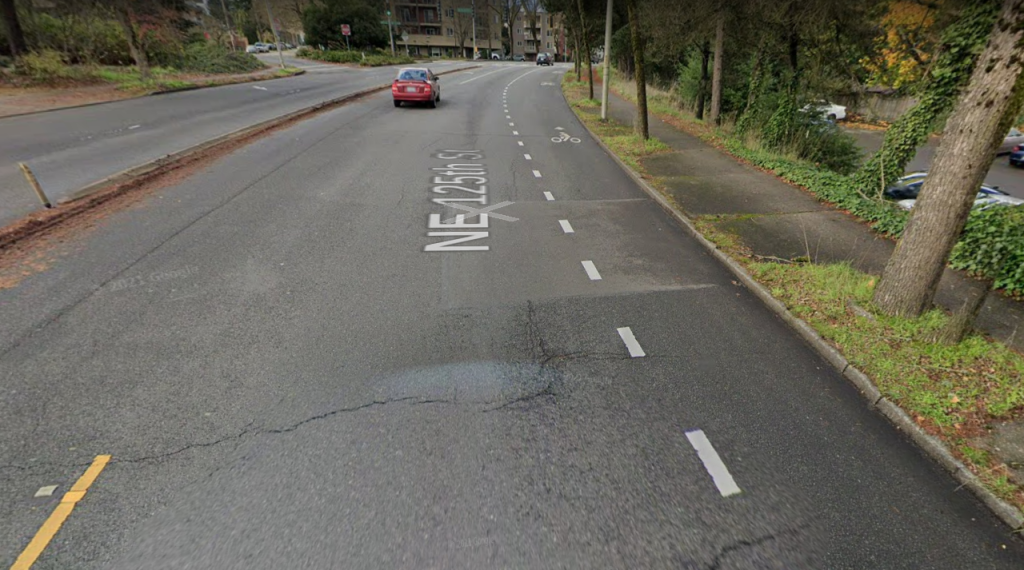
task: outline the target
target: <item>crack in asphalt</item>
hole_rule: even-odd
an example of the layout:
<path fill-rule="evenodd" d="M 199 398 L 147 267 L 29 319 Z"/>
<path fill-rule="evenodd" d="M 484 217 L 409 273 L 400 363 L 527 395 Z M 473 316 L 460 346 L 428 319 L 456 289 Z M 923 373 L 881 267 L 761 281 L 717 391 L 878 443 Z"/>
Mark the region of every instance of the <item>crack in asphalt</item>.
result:
<path fill-rule="evenodd" d="M 765 535 L 752 539 L 739 539 L 726 544 L 721 547 L 706 570 L 720 570 L 720 566 L 724 560 L 725 557 L 734 552 L 747 548 L 756 547 L 784 536 L 795 534 L 799 531 L 807 527 L 809 525 L 803 525 L 796 527 Z"/>

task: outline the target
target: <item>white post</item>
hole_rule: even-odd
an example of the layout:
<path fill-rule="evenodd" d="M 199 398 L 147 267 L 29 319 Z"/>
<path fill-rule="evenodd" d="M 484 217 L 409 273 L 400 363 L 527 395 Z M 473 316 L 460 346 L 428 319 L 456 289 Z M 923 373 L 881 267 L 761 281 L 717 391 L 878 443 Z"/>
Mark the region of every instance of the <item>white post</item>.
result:
<path fill-rule="evenodd" d="M 610 54 L 612 34 L 612 22 L 613 0 L 607 0 L 607 6 L 605 28 L 604 57 L 603 68 L 602 97 L 601 120 L 606 122 L 608 115 L 608 106 L 610 79 Z"/>

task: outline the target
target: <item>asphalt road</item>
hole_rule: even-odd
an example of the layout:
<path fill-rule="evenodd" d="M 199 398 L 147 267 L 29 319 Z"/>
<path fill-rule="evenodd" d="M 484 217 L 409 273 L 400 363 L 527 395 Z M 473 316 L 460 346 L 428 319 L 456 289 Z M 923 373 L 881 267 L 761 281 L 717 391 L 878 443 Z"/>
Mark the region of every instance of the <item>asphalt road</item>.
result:
<path fill-rule="evenodd" d="M 394 67 L 364 69 L 328 64 L 317 64 L 289 57 L 289 62 L 306 69 L 306 74 L 294 77 L 181 92 L 0 119 L 0 228 L 41 207 L 18 167 L 18 162 L 27 162 L 52 201 L 56 201 L 91 183 L 129 168 L 239 129 L 369 87 L 390 82 L 395 72 Z M 437 71 L 471 66 L 462 62 L 442 62 L 431 66 Z M 266 56 L 278 54 L 261 54 L 261 58 L 272 64 Z"/>
<path fill-rule="evenodd" d="M 105 217 L 64 251 L 49 252 L 50 266 L 0 294 L 0 482 L 0 566 L 13 561 L 95 455 L 114 456 L 41 557 L 35 568 L 641 568 L 1020 569 L 1024 563 L 1024 544 L 865 404 L 859 395 L 658 208 L 587 136 L 558 92 L 559 69 L 502 66 L 445 76 L 440 108 L 394 108 L 386 92 L 259 140 L 130 209 Z M 491 209 L 487 217 L 450 218 L 460 212 L 435 202 L 446 199 Z M 32 496 L 47 485 L 60 485 L 52 497 Z M 487 249 L 429 251 L 443 244 Z"/>
<path fill-rule="evenodd" d="M 996 157 L 985 179 L 986 184 L 998 187 L 1009 194 L 1024 199 L 1024 169 L 1017 168 L 1010 166 L 1007 155 Z M 916 155 L 906 168 L 906 172 L 923 171 L 928 171 L 938 147 L 939 139 L 933 137 L 919 149 Z M 881 148 L 885 132 L 860 129 L 846 129 L 857 141 L 858 145 L 867 153 L 873 153 Z"/>

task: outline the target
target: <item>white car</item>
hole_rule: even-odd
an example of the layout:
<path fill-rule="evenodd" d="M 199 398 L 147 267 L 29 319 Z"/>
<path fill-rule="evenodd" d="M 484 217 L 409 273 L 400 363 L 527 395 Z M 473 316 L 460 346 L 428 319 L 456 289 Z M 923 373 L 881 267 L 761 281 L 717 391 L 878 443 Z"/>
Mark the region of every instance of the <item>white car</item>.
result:
<path fill-rule="evenodd" d="M 832 121 L 843 120 L 847 117 L 847 108 L 824 100 L 811 102 L 801 109 L 805 112 L 815 112 L 819 113 L 824 117 Z"/>
<path fill-rule="evenodd" d="M 1022 199 L 1003 194 L 994 194 L 983 191 L 978 193 L 972 207 L 978 209 L 984 210 L 996 206 L 1017 206 L 1024 205 L 1024 199 Z M 907 211 L 911 210 L 916 202 L 916 199 L 905 199 L 897 202 L 899 207 Z"/>

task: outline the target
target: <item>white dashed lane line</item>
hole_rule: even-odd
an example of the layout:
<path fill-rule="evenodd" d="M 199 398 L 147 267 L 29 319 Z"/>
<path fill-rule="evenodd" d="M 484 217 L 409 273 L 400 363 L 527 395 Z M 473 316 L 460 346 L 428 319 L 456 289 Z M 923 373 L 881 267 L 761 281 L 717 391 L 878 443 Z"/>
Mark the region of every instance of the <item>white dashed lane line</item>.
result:
<path fill-rule="evenodd" d="M 636 339 L 633 333 L 629 327 L 622 327 L 617 329 L 618 334 L 625 344 L 629 352 L 630 356 L 634 358 L 647 356 Z"/>
<path fill-rule="evenodd" d="M 536 179 L 537 178 L 542 178 L 542 177 L 541 173 L 537 170 L 533 170 L 532 172 Z"/>
<path fill-rule="evenodd" d="M 530 154 L 524 154 L 524 158 L 529 161 L 530 160 L 532 160 L 532 158 Z"/>
<path fill-rule="evenodd" d="M 741 490 L 735 482 L 724 463 L 702 430 L 694 430 L 685 433 L 688 439 L 698 455 L 722 496 L 726 497 L 741 493 Z"/>
<path fill-rule="evenodd" d="M 573 234 L 574 230 L 569 221 L 567 220 L 559 220 L 559 223 L 562 229 L 565 234 Z"/>
<path fill-rule="evenodd" d="M 519 134 L 519 132 L 515 130 L 513 130 L 512 133 L 513 135 L 518 136 Z"/>
<path fill-rule="evenodd" d="M 546 191 L 542 194 L 544 195 L 546 200 L 549 201 L 554 201 L 555 199 L 551 192 L 550 191 Z"/>
<path fill-rule="evenodd" d="M 601 276 L 592 260 L 586 260 L 581 262 L 590 280 L 594 281 L 601 280 Z"/>
<path fill-rule="evenodd" d="M 524 145 L 523 141 L 517 141 L 518 145 L 520 146 L 524 146 Z"/>
<path fill-rule="evenodd" d="M 515 126 L 514 122 L 509 122 L 509 126 Z"/>

